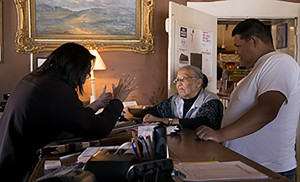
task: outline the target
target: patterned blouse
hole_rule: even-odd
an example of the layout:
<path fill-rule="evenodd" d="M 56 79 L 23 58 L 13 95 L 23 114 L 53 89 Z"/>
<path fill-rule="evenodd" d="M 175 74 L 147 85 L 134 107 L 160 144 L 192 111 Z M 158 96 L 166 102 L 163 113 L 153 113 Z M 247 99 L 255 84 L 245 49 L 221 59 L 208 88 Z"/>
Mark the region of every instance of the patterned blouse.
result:
<path fill-rule="evenodd" d="M 223 106 L 221 102 L 214 93 L 208 91 L 202 90 L 198 95 L 198 96 L 194 103 L 189 110 L 185 116 L 182 115 L 184 106 L 184 100 L 177 94 L 174 95 L 167 99 L 163 101 L 159 104 L 147 110 L 146 113 L 152 114 L 154 116 L 162 118 L 179 118 L 179 124 L 183 127 L 190 128 L 194 130 L 200 126 L 205 125 L 212 128 L 216 130 L 220 128 L 223 115 Z"/>

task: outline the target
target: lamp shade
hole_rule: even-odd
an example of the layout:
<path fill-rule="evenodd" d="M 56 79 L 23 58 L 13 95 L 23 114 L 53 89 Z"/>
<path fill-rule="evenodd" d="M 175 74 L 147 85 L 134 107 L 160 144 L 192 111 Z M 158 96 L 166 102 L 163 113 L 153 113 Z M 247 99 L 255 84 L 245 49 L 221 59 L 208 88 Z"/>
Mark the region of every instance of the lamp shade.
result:
<path fill-rule="evenodd" d="M 94 50 L 90 50 L 90 53 L 96 57 L 95 62 L 93 68 L 93 70 L 106 70 L 106 66 L 103 61 L 97 50 L 93 49 Z"/>

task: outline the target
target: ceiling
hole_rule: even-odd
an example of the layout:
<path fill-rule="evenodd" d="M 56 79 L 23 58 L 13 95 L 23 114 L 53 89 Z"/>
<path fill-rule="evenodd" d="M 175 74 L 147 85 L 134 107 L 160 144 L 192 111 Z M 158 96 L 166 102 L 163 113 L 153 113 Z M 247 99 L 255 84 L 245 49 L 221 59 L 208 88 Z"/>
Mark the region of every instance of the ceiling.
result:
<path fill-rule="evenodd" d="M 226 1 L 224 0 L 186 0 L 189 2 L 209 2 L 222 1 Z M 277 0 L 279 1 L 283 1 L 296 3 L 300 3 L 300 0 Z"/>

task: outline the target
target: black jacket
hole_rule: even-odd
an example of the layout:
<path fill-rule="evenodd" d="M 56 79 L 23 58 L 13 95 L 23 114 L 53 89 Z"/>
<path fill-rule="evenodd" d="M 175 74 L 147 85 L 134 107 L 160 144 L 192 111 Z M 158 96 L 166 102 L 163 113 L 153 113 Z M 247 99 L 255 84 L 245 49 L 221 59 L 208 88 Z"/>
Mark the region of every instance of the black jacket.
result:
<path fill-rule="evenodd" d="M 82 102 L 78 98 L 77 92 L 66 83 L 58 77 L 56 71 L 50 71 L 49 73 L 36 77 L 31 74 L 26 75 L 23 79 L 21 79 L 12 93 L 8 101 L 4 112 L 0 121 L 0 175 L 1 179 L 8 179 L 11 181 L 18 181 L 27 180 L 30 168 L 36 161 L 36 154 L 37 150 L 55 139 L 62 130 L 80 137 L 89 138 L 102 138 L 108 135 L 113 128 L 123 108 L 122 102 L 116 99 L 111 101 L 101 114 L 95 116 L 95 111 L 88 107 L 84 107 Z"/>

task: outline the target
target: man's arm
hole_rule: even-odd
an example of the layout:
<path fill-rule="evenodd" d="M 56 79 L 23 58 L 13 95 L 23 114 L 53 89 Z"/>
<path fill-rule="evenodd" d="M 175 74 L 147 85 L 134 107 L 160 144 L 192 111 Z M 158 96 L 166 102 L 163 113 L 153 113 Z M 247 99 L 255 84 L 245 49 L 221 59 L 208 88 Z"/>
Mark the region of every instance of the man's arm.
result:
<path fill-rule="evenodd" d="M 219 130 L 214 130 L 210 128 L 205 126 L 201 126 L 197 128 L 195 132 L 197 136 L 201 139 L 206 140 L 210 140 L 218 142 L 222 142 L 242 137 L 253 133 L 257 131 L 266 125 L 270 122 L 275 119 L 282 105 L 286 98 L 281 92 L 275 91 L 268 91 L 259 96 L 257 105 L 255 106 L 235 122 Z"/>

